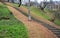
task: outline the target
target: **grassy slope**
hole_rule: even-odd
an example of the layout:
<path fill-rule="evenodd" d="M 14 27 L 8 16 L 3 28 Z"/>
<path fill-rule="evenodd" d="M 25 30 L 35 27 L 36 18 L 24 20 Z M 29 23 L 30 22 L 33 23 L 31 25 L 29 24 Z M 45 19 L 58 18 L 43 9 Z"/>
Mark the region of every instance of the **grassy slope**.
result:
<path fill-rule="evenodd" d="M 52 18 L 49 18 L 49 16 L 45 15 L 41 10 L 32 6 L 33 7 L 30 7 L 31 12 L 36 15 L 39 16 L 43 17 L 43 18 L 48 20 Z M 55 22 L 55 24 L 60 25 L 60 20 L 56 19 Z M 18 4 L 13 4 L 13 6 L 18 7 Z M 24 6 L 22 6 L 26 8 L 28 7 Z M 49 12 L 51 11 L 46 11 Z"/>
<path fill-rule="evenodd" d="M 10 12 L 6 6 L 2 4 L 0 4 L 0 17 L 5 16 L 9 17 L 11 19 L 7 20 L 3 20 L 5 19 L 0 20 L 0 38 L 28 38 L 27 30 L 26 29 L 23 23 L 15 19 L 15 17 L 8 12 Z"/>
<path fill-rule="evenodd" d="M 55 25 L 56 24 L 60 26 L 60 20 L 56 19 L 55 21 Z"/>
<path fill-rule="evenodd" d="M 44 14 L 43 13 L 40 9 L 32 7 L 31 8 L 32 13 L 37 14 L 35 15 L 40 16 L 48 20 L 50 19 L 49 16 L 48 16 Z M 60 25 L 60 20 L 56 19 L 54 23 L 58 25 Z"/>
<path fill-rule="evenodd" d="M 32 13 L 38 16 L 40 16 L 46 19 L 49 19 L 49 17 L 43 13 L 40 9 L 33 7 L 30 8 L 30 9 Z"/>
<path fill-rule="evenodd" d="M 56 19 L 54 23 L 58 25 L 60 25 L 60 20 L 58 19 Z M 45 9 L 46 12 L 51 13 L 53 12 L 51 11 L 50 11 L 47 9 Z"/>

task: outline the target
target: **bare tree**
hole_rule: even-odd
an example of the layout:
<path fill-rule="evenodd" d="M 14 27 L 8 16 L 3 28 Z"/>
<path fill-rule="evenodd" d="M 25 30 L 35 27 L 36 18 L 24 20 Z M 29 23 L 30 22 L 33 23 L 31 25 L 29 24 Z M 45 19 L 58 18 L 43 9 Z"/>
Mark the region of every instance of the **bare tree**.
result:
<path fill-rule="evenodd" d="M 47 5 L 49 3 L 45 2 L 41 2 L 40 9 L 43 10 L 44 10 L 44 9 Z"/>
<path fill-rule="evenodd" d="M 56 18 L 56 12 L 54 12 L 56 11 L 52 12 L 52 16 L 50 21 L 54 22 Z"/>
<path fill-rule="evenodd" d="M 55 11 L 52 13 L 53 15 L 51 19 L 52 23 L 53 22 L 57 19 L 60 19 L 60 13 L 57 11 Z"/>

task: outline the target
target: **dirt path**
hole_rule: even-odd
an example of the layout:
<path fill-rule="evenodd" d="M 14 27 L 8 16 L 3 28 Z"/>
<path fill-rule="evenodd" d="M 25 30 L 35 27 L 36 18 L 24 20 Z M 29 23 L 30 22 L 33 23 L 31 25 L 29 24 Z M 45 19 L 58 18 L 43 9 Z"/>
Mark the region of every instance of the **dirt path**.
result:
<path fill-rule="evenodd" d="M 28 32 L 29 38 L 57 38 L 51 31 L 44 27 L 40 24 L 34 21 L 28 21 L 28 18 L 22 14 L 14 8 L 9 6 L 7 6 L 9 9 L 18 20 L 23 22 L 24 23 L 26 27 Z"/>

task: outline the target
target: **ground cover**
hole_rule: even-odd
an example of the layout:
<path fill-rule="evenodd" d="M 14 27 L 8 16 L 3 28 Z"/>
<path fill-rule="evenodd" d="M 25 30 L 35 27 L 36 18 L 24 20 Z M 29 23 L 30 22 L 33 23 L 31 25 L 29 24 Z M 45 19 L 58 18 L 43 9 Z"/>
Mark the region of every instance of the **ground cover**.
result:
<path fill-rule="evenodd" d="M 6 5 L 0 3 L 0 38 L 28 38 L 28 36 L 26 28 L 24 24 L 16 19 L 9 10 L 6 6 Z M 8 18 L 9 18 L 9 19 L 8 20 Z"/>

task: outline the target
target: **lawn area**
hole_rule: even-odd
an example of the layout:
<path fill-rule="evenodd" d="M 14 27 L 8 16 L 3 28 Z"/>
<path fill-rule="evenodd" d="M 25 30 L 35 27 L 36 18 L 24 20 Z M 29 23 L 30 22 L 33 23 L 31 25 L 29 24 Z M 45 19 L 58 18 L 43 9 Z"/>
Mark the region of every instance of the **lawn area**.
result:
<path fill-rule="evenodd" d="M 30 9 L 32 13 L 36 15 L 44 18 L 45 19 L 51 19 L 46 15 L 39 9 L 32 6 Z"/>
<path fill-rule="evenodd" d="M 55 25 L 56 24 L 60 26 L 60 20 L 56 19 L 55 21 Z"/>
<path fill-rule="evenodd" d="M 14 3 L 10 3 L 12 4 L 12 6 L 18 7 L 19 4 Z"/>
<path fill-rule="evenodd" d="M 45 14 L 39 9 L 32 6 L 31 8 L 30 6 L 31 13 L 35 14 L 36 15 L 44 18 L 45 19 L 50 20 L 52 18 L 49 18 L 49 16 Z M 54 23 L 60 26 L 60 20 L 56 19 Z M 46 11 L 49 12 L 51 11 Z M 24 7 L 25 7 L 25 6 L 24 5 Z"/>
<path fill-rule="evenodd" d="M 48 15 L 44 14 L 41 10 L 32 6 L 30 8 L 31 13 L 44 18 L 45 19 L 50 20 L 51 19 Z M 54 23 L 60 26 L 60 20 L 56 19 Z M 18 4 L 16 4 L 12 3 L 13 6 L 18 7 Z M 22 6 L 26 8 L 28 7 L 24 6 Z M 46 11 L 49 12 L 51 11 Z"/>
<path fill-rule="evenodd" d="M 24 24 L 16 19 L 11 13 L 10 15 L 10 12 L 8 8 L 7 9 L 6 5 L 0 3 L 0 18 L 3 17 L 9 17 L 9 19 L 8 20 L 4 19 L 0 19 L 0 38 L 28 38 L 28 35 L 27 30 Z"/>

